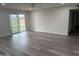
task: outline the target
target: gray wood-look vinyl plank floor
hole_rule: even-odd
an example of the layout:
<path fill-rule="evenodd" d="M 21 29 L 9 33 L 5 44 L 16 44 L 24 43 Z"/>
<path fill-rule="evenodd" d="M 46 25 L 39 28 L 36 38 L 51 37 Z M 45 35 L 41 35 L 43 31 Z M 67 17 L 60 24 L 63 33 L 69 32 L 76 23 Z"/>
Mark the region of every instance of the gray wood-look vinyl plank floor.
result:
<path fill-rule="evenodd" d="M 12 36 L 1 37 L 0 40 L 0 52 L 1 50 L 0 55 L 9 56 L 79 56 L 79 36 L 78 35 L 74 36 L 75 35 L 70 36 L 66 36 L 54 34 L 46 33 L 37 32 L 27 31 L 28 32 L 24 32 L 12 35 Z"/>

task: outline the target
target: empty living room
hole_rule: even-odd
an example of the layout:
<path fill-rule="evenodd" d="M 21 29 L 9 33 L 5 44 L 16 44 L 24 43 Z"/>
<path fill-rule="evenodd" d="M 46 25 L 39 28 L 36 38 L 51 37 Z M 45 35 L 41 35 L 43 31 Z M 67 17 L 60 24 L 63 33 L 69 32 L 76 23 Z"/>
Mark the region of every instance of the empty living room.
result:
<path fill-rule="evenodd" d="M 79 3 L 0 3 L 0 56 L 79 56 Z"/>

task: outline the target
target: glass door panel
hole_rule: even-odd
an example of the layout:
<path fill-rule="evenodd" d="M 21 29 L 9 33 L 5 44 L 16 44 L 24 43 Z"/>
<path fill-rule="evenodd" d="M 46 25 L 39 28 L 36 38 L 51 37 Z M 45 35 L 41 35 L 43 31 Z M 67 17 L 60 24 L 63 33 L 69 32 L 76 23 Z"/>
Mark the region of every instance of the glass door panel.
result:
<path fill-rule="evenodd" d="M 19 14 L 18 16 L 20 25 L 20 32 L 22 32 L 26 30 L 25 27 L 25 16 L 23 14 Z"/>
<path fill-rule="evenodd" d="M 19 31 L 19 27 L 18 18 L 16 14 L 11 14 L 9 15 L 10 17 L 10 22 L 12 33 L 18 33 Z"/>

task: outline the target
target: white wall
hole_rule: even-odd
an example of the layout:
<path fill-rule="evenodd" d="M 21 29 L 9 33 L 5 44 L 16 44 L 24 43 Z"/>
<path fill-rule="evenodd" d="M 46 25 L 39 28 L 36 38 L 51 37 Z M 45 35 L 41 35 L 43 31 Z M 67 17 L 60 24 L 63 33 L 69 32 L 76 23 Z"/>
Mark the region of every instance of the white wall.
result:
<path fill-rule="evenodd" d="M 40 10 L 34 11 L 31 12 L 31 21 L 34 23 L 31 24 L 32 30 L 42 32 L 52 33 L 64 35 L 68 35 L 68 30 L 69 16 L 69 9 L 73 9 L 77 7 L 74 6 L 66 6 L 62 7 L 52 8 Z"/>
<path fill-rule="evenodd" d="M 1 9 L 0 10 L 0 36 L 4 36 L 10 34 L 11 34 L 11 32 L 9 22 L 8 14 L 7 10 Z"/>
<path fill-rule="evenodd" d="M 67 35 L 68 33 L 68 28 L 69 14 L 69 9 L 71 9 L 72 7 L 72 9 L 76 7 L 73 6 L 69 6 L 67 7 L 63 7 L 53 8 L 41 10 L 33 11 L 32 14 L 30 12 L 30 15 L 29 14 L 28 12 L 22 11 L 14 10 L 0 9 L 0 36 L 5 36 L 3 35 L 11 34 L 10 24 L 9 23 L 9 15 L 8 17 L 9 13 L 17 13 L 15 14 L 20 13 L 24 13 L 25 15 L 26 22 L 27 28 L 27 30 L 30 30 L 30 25 L 32 28 L 32 30 L 37 31 L 43 32 L 54 33 L 58 34 Z M 31 22 L 29 20 L 31 19 L 32 22 L 31 23 L 33 24 L 28 23 Z M 30 18 L 30 16 L 31 15 L 31 16 Z"/>

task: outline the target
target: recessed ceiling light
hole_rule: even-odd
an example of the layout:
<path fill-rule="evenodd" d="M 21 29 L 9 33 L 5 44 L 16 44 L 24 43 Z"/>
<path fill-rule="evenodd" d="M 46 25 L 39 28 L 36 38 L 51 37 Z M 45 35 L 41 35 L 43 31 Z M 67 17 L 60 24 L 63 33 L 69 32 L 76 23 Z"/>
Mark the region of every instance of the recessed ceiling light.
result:
<path fill-rule="evenodd" d="M 5 5 L 5 3 L 2 3 L 2 5 Z"/>
<path fill-rule="evenodd" d="M 32 9 L 33 8 L 29 8 L 30 12 Z"/>
<path fill-rule="evenodd" d="M 60 3 L 63 5 L 65 3 Z"/>

